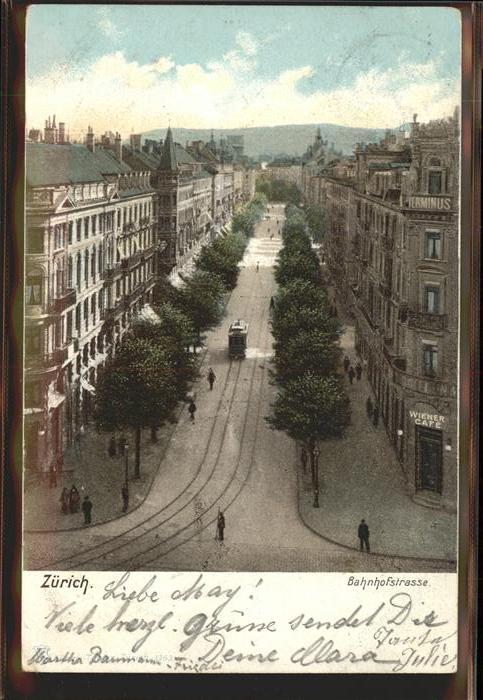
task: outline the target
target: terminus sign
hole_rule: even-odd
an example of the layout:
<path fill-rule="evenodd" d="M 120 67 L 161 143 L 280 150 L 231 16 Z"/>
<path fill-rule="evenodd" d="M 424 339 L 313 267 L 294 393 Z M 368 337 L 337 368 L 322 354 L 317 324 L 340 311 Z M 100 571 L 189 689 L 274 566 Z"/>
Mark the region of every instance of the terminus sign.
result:
<path fill-rule="evenodd" d="M 437 429 L 442 429 L 445 422 L 445 417 L 441 415 L 435 414 L 431 414 L 415 411 L 409 411 L 409 416 L 413 419 L 415 424 L 426 427 Z"/>
<path fill-rule="evenodd" d="M 430 196 L 425 196 L 415 195 L 408 198 L 408 207 L 414 209 L 450 210 L 452 205 L 452 197 Z"/>

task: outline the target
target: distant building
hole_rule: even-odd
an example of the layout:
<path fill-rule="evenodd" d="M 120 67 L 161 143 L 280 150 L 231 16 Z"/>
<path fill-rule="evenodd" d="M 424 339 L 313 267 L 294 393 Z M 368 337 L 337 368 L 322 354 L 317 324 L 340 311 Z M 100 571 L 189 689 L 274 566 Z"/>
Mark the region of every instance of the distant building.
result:
<path fill-rule="evenodd" d="M 305 202 L 325 207 L 329 215 L 330 229 L 325 242 L 325 260 L 338 296 L 355 318 L 356 346 L 364 362 L 387 433 L 402 466 L 411 494 L 422 504 L 455 509 L 457 500 L 457 470 L 458 286 L 458 260 L 459 256 L 458 209 L 459 128 L 456 117 L 419 125 L 415 115 L 410 134 L 387 132 L 385 139 L 376 144 L 358 144 L 353 157 L 327 163 L 310 161 L 304 166 L 303 183 Z"/>

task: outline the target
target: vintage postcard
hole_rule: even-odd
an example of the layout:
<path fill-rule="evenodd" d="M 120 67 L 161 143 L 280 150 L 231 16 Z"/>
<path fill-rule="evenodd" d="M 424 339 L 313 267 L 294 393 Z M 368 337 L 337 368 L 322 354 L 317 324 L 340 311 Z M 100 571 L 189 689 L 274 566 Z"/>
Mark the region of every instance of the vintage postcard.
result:
<path fill-rule="evenodd" d="M 460 456 L 462 357 L 469 345 L 461 333 L 464 247 L 462 184 L 462 20 L 460 10 L 450 6 L 104 5 L 32 4 L 26 16 L 26 122 L 25 145 L 22 670 L 40 672 L 453 674 L 458 666 L 458 540 L 462 466 Z"/>

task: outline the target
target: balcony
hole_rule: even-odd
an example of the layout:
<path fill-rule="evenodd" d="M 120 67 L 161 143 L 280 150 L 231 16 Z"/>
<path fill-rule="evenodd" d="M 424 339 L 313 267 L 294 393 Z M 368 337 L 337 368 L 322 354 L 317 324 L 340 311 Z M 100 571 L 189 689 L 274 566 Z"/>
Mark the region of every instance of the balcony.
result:
<path fill-rule="evenodd" d="M 135 287 L 129 294 L 125 295 L 122 301 L 123 306 L 124 310 L 129 310 L 131 304 L 146 290 L 147 282 L 142 282 Z"/>
<path fill-rule="evenodd" d="M 61 313 L 70 307 L 75 305 L 77 298 L 75 289 L 66 289 L 52 301 L 52 311 L 57 314 Z"/>
<path fill-rule="evenodd" d="M 394 366 L 393 373 L 394 382 L 400 386 L 413 392 L 417 392 L 423 394 L 426 398 L 427 396 L 448 397 L 455 398 L 457 391 L 456 383 L 453 384 L 445 381 L 440 377 L 419 376 L 407 373 L 405 367 Z"/>
<path fill-rule="evenodd" d="M 28 372 L 47 373 L 55 370 L 65 362 L 68 358 L 68 345 L 58 348 L 51 353 L 49 353 L 42 355 L 34 355 L 32 356 L 26 355 L 25 360 L 25 367 Z"/>
<path fill-rule="evenodd" d="M 124 270 L 130 270 L 139 264 L 142 255 L 142 251 L 137 251 L 137 252 L 122 260 L 121 263 L 121 268 Z"/>
<path fill-rule="evenodd" d="M 436 331 L 444 331 L 447 327 L 447 314 L 436 314 L 423 311 L 419 311 L 409 310 L 407 318 L 409 327 L 417 330 Z"/>
<path fill-rule="evenodd" d="M 114 263 L 114 264 L 102 271 L 101 276 L 105 281 L 111 281 L 116 278 L 121 276 L 121 263 L 119 262 Z"/>

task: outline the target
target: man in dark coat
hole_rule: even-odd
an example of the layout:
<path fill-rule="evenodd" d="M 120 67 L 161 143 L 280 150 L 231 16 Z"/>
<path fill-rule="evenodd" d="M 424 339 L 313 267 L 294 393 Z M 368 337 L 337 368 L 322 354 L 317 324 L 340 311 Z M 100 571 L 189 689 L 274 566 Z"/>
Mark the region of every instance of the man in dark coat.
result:
<path fill-rule="evenodd" d="M 369 538 L 369 529 L 364 519 L 362 519 L 359 525 L 358 530 L 358 537 L 360 541 L 360 551 L 363 552 L 363 547 L 365 544 L 366 551 L 370 553 Z"/>
<path fill-rule="evenodd" d="M 224 539 L 225 519 L 223 514 L 221 511 L 218 513 L 217 524 L 217 538 L 221 541 L 225 540 Z"/>
<path fill-rule="evenodd" d="M 211 391 L 213 389 L 213 385 L 216 378 L 216 376 L 213 369 L 210 366 L 208 374 L 208 380 L 210 388 Z"/>
<path fill-rule="evenodd" d="M 351 385 L 353 384 L 353 380 L 355 376 L 355 374 L 354 370 L 352 366 L 351 365 L 348 371 L 348 375 L 349 381 Z"/>
<path fill-rule="evenodd" d="M 191 421 L 195 422 L 194 421 L 194 416 L 197 409 L 197 408 L 193 400 L 191 398 L 190 404 L 189 402 L 188 410 L 190 414 Z"/>
<path fill-rule="evenodd" d="M 362 365 L 358 362 L 355 368 L 356 373 L 357 381 L 360 381 L 361 380 L 362 372 Z"/>
<path fill-rule="evenodd" d="M 89 524 L 91 523 L 91 519 L 92 503 L 87 495 L 86 495 L 82 504 L 82 509 L 84 516 L 84 524 Z"/>
<path fill-rule="evenodd" d="M 343 360 L 343 363 L 344 371 L 347 373 L 349 369 L 350 364 L 350 360 L 348 356 L 346 355 Z"/>

